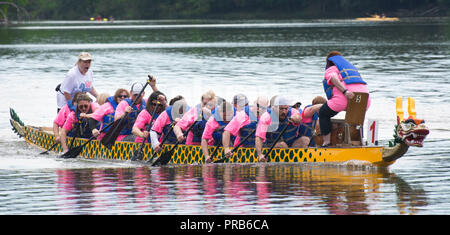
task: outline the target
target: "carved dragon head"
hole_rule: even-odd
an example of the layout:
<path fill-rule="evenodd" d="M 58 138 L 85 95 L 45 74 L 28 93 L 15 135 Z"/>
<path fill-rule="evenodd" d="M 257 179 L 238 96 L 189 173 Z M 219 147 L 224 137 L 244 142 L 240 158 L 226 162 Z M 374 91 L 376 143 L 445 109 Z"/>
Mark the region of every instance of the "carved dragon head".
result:
<path fill-rule="evenodd" d="M 399 143 L 403 143 L 409 146 L 413 146 L 422 147 L 424 140 L 429 133 L 429 130 L 425 124 L 424 120 L 416 118 L 415 103 L 414 98 L 410 97 L 408 99 L 408 109 L 409 117 L 404 119 L 404 114 L 402 104 L 402 97 L 400 96 L 396 98 L 397 124 L 394 131 L 394 143 L 390 142 L 389 144 L 391 147 Z"/>
<path fill-rule="evenodd" d="M 396 133 L 397 137 L 401 139 L 406 145 L 411 146 L 422 147 L 424 140 L 429 133 L 429 129 L 425 124 L 424 120 L 414 118 L 410 116 L 410 117 L 401 121 L 399 117 L 397 117 L 397 122 Z"/>

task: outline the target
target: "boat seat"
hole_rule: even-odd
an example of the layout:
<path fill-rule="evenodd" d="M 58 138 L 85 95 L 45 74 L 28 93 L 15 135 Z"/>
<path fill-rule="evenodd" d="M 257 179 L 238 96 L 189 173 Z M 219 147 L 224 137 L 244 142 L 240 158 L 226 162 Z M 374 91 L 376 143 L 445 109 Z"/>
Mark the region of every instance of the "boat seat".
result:
<path fill-rule="evenodd" d="M 340 119 L 332 118 L 331 121 L 332 124 L 330 141 L 331 139 L 331 146 L 338 147 L 361 146 L 362 144 L 363 131 L 363 127 L 368 99 L 368 93 L 362 93 L 354 92 L 355 96 L 353 99 L 348 102 L 347 109 L 345 115 L 345 119 Z M 314 137 L 315 142 L 317 146 L 322 145 L 323 141 L 322 136 L 320 136 L 320 130 L 317 125 L 315 130 L 318 135 Z"/>
<path fill-rule="evenodd" d="M 369 93 L 354 92 L 355 96 L 350 101 L 349 99 L 346 111 L 344 128 L 345 132 L 345 138 L 344 143 L 347 145 L 361 145 L 362 143 L 363 131 L 363 127 L 367 106 Z M 355 127 L 359 131 L 359 135 L 356 139 L 354 135 L 351 135 L 350 131 L 351 127 Z"/>

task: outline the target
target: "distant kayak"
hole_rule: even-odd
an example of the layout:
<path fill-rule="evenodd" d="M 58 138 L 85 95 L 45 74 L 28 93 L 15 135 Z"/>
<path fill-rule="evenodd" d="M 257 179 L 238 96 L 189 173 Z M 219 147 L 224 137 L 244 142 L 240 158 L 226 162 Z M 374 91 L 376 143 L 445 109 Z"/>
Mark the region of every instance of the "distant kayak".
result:
<path fill-rule="evenodd" d="M 114 18 L 110 17 L 111 18 L 107 18 L 95 17 L 97 18 L 92 17 L 88 20 L 92 21 L 101 22 L 114 22 Z"/>
<path fill-rule="evenodd" d="M 372 17 L 357 18 L 354 20 L 361 21 L 397 21 L 400 19 L 397 17 L 389 17 L 381 16 L 376 14 L 374 15 L 370 16 Z"/>

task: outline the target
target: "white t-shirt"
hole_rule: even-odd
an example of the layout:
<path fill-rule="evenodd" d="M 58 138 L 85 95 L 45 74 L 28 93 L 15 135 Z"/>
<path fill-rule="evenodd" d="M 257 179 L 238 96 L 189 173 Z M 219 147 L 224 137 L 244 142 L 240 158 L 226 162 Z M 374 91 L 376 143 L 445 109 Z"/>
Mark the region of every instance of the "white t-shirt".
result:
<path fill-rule="evenodd" d="M 57 91 L 57 104 L 58 108 L 62 108 L 67 102 L 63 94 L 65 92 L 70 93 L 72 97 L 78 92 L 88 92 L 92 90 L 93 84 L 93 73 L 90 68 L 85 75 L 82 75 L 77 65 L 76 65 L 68 71 L 64 80 L 61 84 L 60 89 L 61 92 Z"/>

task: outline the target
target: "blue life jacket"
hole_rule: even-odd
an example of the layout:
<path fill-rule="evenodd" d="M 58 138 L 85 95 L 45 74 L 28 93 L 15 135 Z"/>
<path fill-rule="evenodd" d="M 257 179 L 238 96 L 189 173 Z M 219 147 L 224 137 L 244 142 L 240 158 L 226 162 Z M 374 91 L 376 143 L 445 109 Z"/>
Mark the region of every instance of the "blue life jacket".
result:
<path fill-rule="evenodd" d="M 228 124 L 230 122 L 224 122 L 222 116 L 218 113 L 220 112 L 213 112 L 213 114 L 212 114 L 214 118 L 220 126 L 220 127 L 213 132 L 214 145 L 217 145 L 222 142 L 222 137 L 224 130 L 224 129 Z M 236 138 L 235 136 L 231 136 L 230 138 L 230 142 L 233 144 Z M 233 118 L 236 114 L 236 110 L 233 106 Z M 218 110 L 218 107 L 216 107 L 213 111 Z"/>
<path fill-rule="evenodd" d="M 139 113 L 146 108 L 146 104 L 144 99 L 143 98 L 140 105 L 138 109 L 136 105 L 132 107 L 132 111 L 128 114 L 128 116 L 126 120 L 124 120 L 125 125 L 123 129 L 121 130 L 120 134 L 123 135 L 130 135 L 132 132 L 132 128 L 136 120 Z M 127 99 L 123 99 L 129 104 L 130 107 L 133 102 L 130 98 L 125 98 Z"/>
<path fill-rule="evenodd" d="M 338 55 L 327 58 L 334 63 L 338 69 L 346 85 L 347 84 L 354 84 L 356 83 L 367 84 L 362 78 L 356 67 L 355 67 L 349 62 L 339 55 Z M 333 85 L 328 85 L 326 78 L 325 80 L 324 78 L 323 83 L 324 90 L 328 99 L 330 99 L 333 95 L 332 91 L 333 89 Z"/>
<path fill-rule="evenodd" d="M 67 104 L 68 106 L 71 111 L 76 112 L 77 108 L 77 105 L 73 103 L 73 99 L 72 99 L 68 101 L 67 100 Z"/>
<path fill-rule="evenodd" d="M 257 128 L 258 119 L 257 118 L 254 114 L 254 113 L 250 111 L 250 107 L 249 106 L 245 106 L 244 109 L 245 112 L 248 116 L 250 120 L 250 123 L 244 126 L 239 130 L 239 134 L 240 140 L 241 141 L 248 136 L 251 132 Z M 246 141 L 243 142 L 242 146 L 245 147 L 254 147 L 255 143 L 255 134 L 251 135 Z"/>
<path fill-rule="evenodd" d="M 109 123 L 114 122 L 114 117 L 117 106 L 118 105 L 114 99 L 114 96 L 111 96 L 107 98 L 105 101 L 110 103 L 114 110 L 115 111 L 111 113 L 104 116 L 103 119 L 103 127 L 106 127 Z M 105 128 L 105 132 L 109 130 L 110 127 L 109 126 L 106 130 Z"/>
<path fill-rule="evenodd" d="M 92 136 L 92 132 L 89 128 L 88 118 L 86 118 L 80 119 L 80 113 L 78 113 L 77 116 L 77 120 L 79 120 L 80 124 L 79 132 L 80 131 L 79 137 L 84 138 L 91 138 Z M 93 113 L 92 112 L 91 108 L 89 113 Z M 98 126 L 97 127 L 98 129 Z"/>
<path fill-rule="evenodd" d="M 201 142 L 201 138 L 207 121 L 203 115 L 201 104 L 199 104 L 195 106 L 197 113 L 197 120 L 195 121 L 191 130 L 193 134 L 193 140 L 191 140 L 195 143 L 197 143 Z M 216 110 L 212 110 L 211 114 L 213 115 L 215 111 Z"/>
<path fill-rule="evenodd" d="M 278 119 L 278 117 L 273 116 L 275 115 L 279 115 L 274 112 L 271 111 L 273 110 L 268 110 L 268 112 L 271 116 L 272 121 L 269 127 L 278 124 L 278 128 L 274 131 L 269 132 L 268 130 L 266 133 L 266 139 L 265 143 L 270 145 L 273 144 L 280 134 L 282 130 L 286 125 L 290 125 L 289 126 L 282 136 L 279 141 L 283 141 L 289 146 L 293 145 L 292 144 L 298 136 L 298 131 L 299 127 L 294 125 L 290 123 L 286 120 L 281 123 L 276 123 L 274 122 L 274 118 Z M 286 119 L 290 118 L 292 114 L 292 107 L 289 107 L 289 110 Z"/>

